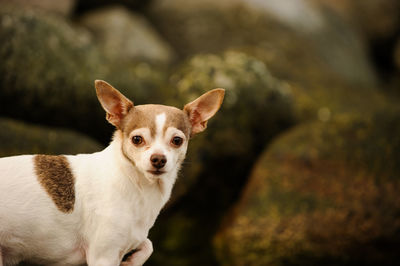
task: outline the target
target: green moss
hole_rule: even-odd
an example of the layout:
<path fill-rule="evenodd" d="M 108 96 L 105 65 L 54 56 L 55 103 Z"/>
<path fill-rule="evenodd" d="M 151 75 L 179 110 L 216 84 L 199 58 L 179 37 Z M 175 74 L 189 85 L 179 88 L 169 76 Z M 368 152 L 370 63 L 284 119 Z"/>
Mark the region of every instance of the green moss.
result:
<path fill-rule="evenodd" d="M 200 53 L 219 53 L 228 49 L 239 49 L 252 54 L 268 64 L 274 76 L 286 80 L 300 80 L 317 81 L 321 77 L 325 79 L 330 75 L 332 80 L 339 79 L 349 81 L 354 84 L 371 85 L 376 79 L 367 57 L 362 40 L 342 18 L 318 5 L 311 5 L 304 3 L 298 3 L 298 7 L 303 10 L 296 17 L 295 21 L 283 15 L 285 10 L 290 10 L 291 6 L 282 7 L 282 14 L 267 5 L 249 1 L 193 1 L 171 0 L 152 3 L 149 14 L 154 23 L 171 44 L 184 56 L 189 56 Z M 309 17 L 305 14 L 314 14 Z"/>
<path fill-rule="evenodd" d="M 235 209 L 233 219 L 226 224 L 215 239 L 215 246 L 222 265 L 318 265 L 322 263 L 326 265 L 390 265 L 399 260 L 396 250 L 400 229 L 399 203 L 397 193 L 400 188 L 400 126 L 400 110 L 387 108 L 384 112 L 379 112 L 369 118 L 358 115 L 341 115 L 327 122 L 315 122 L 298 126 L 276 140 L 261 157 L 254 170 L 242 197 Z"/>

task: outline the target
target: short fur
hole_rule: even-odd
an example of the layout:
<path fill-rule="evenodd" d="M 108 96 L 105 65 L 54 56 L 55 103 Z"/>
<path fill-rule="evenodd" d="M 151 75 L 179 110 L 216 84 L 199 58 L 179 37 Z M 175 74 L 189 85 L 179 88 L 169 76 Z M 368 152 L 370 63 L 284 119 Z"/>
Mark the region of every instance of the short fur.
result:
<path fill-rule="evenodd" d="M 72 172 L 70 168 L 69 163 L 65 156 L 36 155 L 33 159 L 34 159 L 34 164 L 35 172 L 37 176 L 40 183 L 52 199 L 56 205 L 59 210 L 63 212 L 70 212 L 74 209 L 75 197 L 74 178 Z"/>
<path fill-rule="evenodd" d="M 185 106 L 184 110 L 162 105 L 147 105 L 137 106 L 109 84 L 103 81 L 95 81 L 96 91 L 100 102 L 106 113 L 106 118 L 117 129 L 109 146 L 102 151 L 91 154 L 57 156 L 39 155 L 26 155 L 0 158 L 0 266 L 15 265 L 24 260 L 43 265 L 86 265 L 93 266 L 142 265 L 149 257 L 153 251 L 152 242 L 146 237 L 161 209 L 169 198 L 181 164 L 184 159 L 190 137 L 204 130 L 208 119 L 213 116 L 220 106 L 225 92 L 221 89 L 210 91 Z M 131 250 L 136 250 L 126 261 L 121 262 L 123 257 Z"/>

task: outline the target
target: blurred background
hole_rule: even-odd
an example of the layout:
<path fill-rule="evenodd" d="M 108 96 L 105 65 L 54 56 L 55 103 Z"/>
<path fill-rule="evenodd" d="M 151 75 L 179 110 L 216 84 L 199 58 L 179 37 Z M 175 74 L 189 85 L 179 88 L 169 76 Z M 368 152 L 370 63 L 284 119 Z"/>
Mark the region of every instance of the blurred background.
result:
<path fill-rule="evenodd" d="M 0 0 L 0 156 L 30 153 L 63 154 L 88 153 L 101 150 L 110 142 L 113 129 L 107 122 L 95 95 L 94 79 L 107 80 L 137 104 L 160 103 L 181 107 L 207 90 L 219 87 L 225 88 L 227 92 L 222 109 L 210 122 L 207 130 L 192 140 L 187 158 L 170 201 L 162 212 L 150 234 L 155 250 L 147 265 L 400 265 L 400 0 L 127 0 Z"/>

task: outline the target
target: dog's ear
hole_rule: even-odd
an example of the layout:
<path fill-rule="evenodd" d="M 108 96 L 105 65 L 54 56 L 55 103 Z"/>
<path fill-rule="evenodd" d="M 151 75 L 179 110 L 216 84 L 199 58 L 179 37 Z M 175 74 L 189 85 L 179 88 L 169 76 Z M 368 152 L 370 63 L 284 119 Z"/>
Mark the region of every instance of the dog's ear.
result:
<path fill-rule="evenodd" d="M 133 103 L 117 90 L 112 86 L 108 83 L 102 80 L 95 80 L 95 85 L 97 96 L 103 108 L 106 112 L 106 118 L 110 123 L 120 129 L 122 119 L 128 114 L 129 110 L 133 107 Z"/>
<path fill-rule="evenodd" d="M 205 130 L 207 126 L 207 121 L 217 112 L 221 105 L 224 97 L 225 91 L 224 89 L 214 89 L 200 96 L 200 97 L 184 106 L 184 110 L 187 114 L 189 118 L 192 128 L 191 135 L 196 134 Z"/>

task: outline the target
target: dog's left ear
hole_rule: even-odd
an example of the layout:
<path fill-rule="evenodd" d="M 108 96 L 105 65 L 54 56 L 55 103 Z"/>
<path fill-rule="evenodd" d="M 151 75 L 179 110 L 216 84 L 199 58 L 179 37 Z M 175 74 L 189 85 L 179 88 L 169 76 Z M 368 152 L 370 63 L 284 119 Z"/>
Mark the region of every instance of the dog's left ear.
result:
<path fill-rule="evenodd" d="M 103 108 L 106 112 L 106 118 L 110 123 L 120 129 L 122 119 L 128 114 L 129 110 L 133 107 L 133 103 L 117 90 L 112 86 L 108 83 L 102 80 L 96 80 L 95 85 L 97 96 Z"/>
<path fill-rule="evenodd" d="M 200 96 L 200 97 L 184 106 L 184 110 L 187 114 L 189 118 L 190 122 L 192 126 L 192 130 L 191 135 L 196 134 L 205 130 L 207 126 L 207 122 L 219 109 L 221 105 L 224 98 L 225 90 L 223 89 L 214 89 Z"/>

